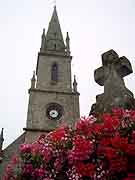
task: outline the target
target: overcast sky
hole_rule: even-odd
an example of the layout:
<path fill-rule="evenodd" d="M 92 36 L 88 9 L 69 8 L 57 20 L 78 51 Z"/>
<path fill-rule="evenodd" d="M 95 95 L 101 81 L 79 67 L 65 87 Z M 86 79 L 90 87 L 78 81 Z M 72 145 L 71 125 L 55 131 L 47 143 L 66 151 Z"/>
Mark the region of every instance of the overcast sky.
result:
<path fill-rule="evenodd" d="M 113 49 L 121 56 L 125 55 L 129 59 L 132 64 L 133 70 L 135 70 L 135 0 L 66 0 L 57 0 L 57 10 L 63 34 L 65 39 L 66 32 L 68 31 L 71 39 L 71 51 L 73 56 L 72 67 L 72 74 L 76 74 L 78 83 L 78 87 L 80 94 L 80 101 L 81 115 L 88 115 L 91 104 L 95 102 L 95 96 L 103 92 L 103 88 L 94 82 L 93 71 L 101 65 L 101 54 L 109 49 Z M 27 114 L 28 98 L 28 91 L 33 70 L 36 68 L 37 56 L 40 47 L 42 30 L 43 28 L 47 29 L 52 13 L 54 4 L 53 0 L 0 0 L 0 63 L 1 61 L 0 70 L 0 128 L 5 127 L 4 133 L 5 139 L 4 147 L 10 143 L 23 132 L 22 128 L 25 127 Z M 134 73 L 125 78 L 126 84 L 127 87 L 134 92 L 135 77 Z"/>

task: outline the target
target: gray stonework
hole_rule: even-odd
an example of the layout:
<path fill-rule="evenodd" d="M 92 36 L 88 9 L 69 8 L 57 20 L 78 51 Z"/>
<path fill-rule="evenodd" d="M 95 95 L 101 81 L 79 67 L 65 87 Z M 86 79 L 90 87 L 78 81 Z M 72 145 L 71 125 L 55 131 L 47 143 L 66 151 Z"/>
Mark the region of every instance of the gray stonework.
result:
<path fill-rule="evenodd" d="M 64 41 L 58 17 L 56 7 L 55 5 L 54 9 L 51 19 L 49 23 L 49 25 L 46 35 L 45 33 L 45 29 L 43 29 L 43 33 L 42 36 L 40 52 L 46 52 L 50 54 L 65 55 L 70 55 L 70 39 L 68 33 L 67 34 L 66 41 L 66 46 Z"/>
<path fill-rule="evenodd" d="M 80 117 L 79 104 L 79 94 L 77 91 L 77 82 L 73 82 L 73 87 L 72 89 L 71 68 L 71 64 L 72 56 L 70 56 L 70 39 L 68 33 L 67 34 L 66 42 L 66 46 L 65 46 L 60 26 L 59 21 L 57 14 L 56 7 L 54 7 L 53 13 L 48 29 L 47 34 L 45 34 L 45 30 L 43 30 L 41 46 L 40 51 L 38 54 L 37 64 L 36 71 L 36 78 L 35 75 L 32 82 L 31 80 L 31 87 L 29 91 L 29 99 L 27 119 L 27 124 L 25 129 L 26 131 L 26 142 L 31 142 L 37 138 L 40 134 L 48 132 L 55 129 L 62 123 L 66 123 L 71 125 Z M 48 112 L 48 108 L 51 104 L 55 104 L 61 107 L 62 111 L 61 116 L 57 120 L 52 118 L 48 117 L 47 112 Z M 55 69 L 52 77 L 52 68 L 55 63 Z"/>
<path fill-rule="evenodd" d="M 72 57 L 68 56 L 62 56 L 52 55 L 44 53 L 44 54 L 39 53 L 37 63 L 37 67 L 36 71 L 37 77 L 37 83 L 36 88 L 42 90 L 50 90 L 63 92 L 71 92 L 72 90 L 71 85 L 72 87 L 71 76 L 71 61 Z M 54 63 L 56 63 L 58 66 L 58 81 L 55 85 L 51 80 L 51 68 Z"/>
<path fill-rule="evenodd" d="M 79 93 L 77 92 L 73 92 L 71 86 L 71 66 L 70 61 L 69 61 L 64 57 L 60 59 L 56 58 L 55 62 L 58 62 L 59 66 L 58 65 L 59 69 L 58 81 L 56 84 L 52 84 L 50 79 L 51 75 L 50 73 L 51 69 L 52 62 L 50 62 L 50 58 L 44 56 L 44 62 L 42 58 L 41 59 L 41 65 L 39 60 L 39 64 L 38 68 L 39 68 L 37 75 L 37 83 L 35 88 L 29 90 L 29 95 L 30 93 L 29 100 L 28 110 L 27 123 L 26 129 L 27 131 L 26 136 L 27 142 L 31 142 L 31 139 L 33 139 L 33 132 L 30 130 L 34 129 L 39 130 L 39 132 L 44 130 L 46 132 L 53 130 L 57 127 L 62 123 L 65 122 L 72 125 L 79 117 L 80 116 L 79 107 Z M 52 104 L 50 103 L 55 103 L 60 104 L 63 108 L 63 112 L 62 117 L 58 120 L 49 119 L 46 114 L 48 104 Z M 62 61 L 63 59 L 63 63 L 61 62 L 58 61 Z M 36 136 L 34 139 L 37 138 Z M 54 61 L 54 56 L 53 59 Z"/>
<path fill-rule="evenodd" d="M 37 138 L 40 134 L 48 132 L 57 128 L 60 124 L 64 122 L 71 125 L 78 119 L 80 115 L 79 106 L 79 94 L 77 91 L 77 82 L 74 82 L 73 88 L 72 90 L 71 69 L 71 64 L 72 56 L 70 56 L 70 41 L 68 33 L 67 34 L 66 42 L 66 46 L 65 46 L 62 34 L 56 8 L 55 6 L 53 13 L 48 29 L 47 34 L 45 34 L 45 30 L 43 30 L 41 45 L 40 51 L 38 54 L 37 64 L 36 71 L 36 77 L 32 78 L 31 85 L 29 92 L 29 102 L 28 107 L 27 124 L 25 129 L 26 131 L 26 142 L 31 142 Z M 62 112 L 61 116 L 57 120 L 52 118 L 48 117 L 47 112 L 48 107 L 52 104 L 56 104 L 62 108 Z M 56 65 L 55 70 L 52 77 L 52 68 L 54 64 Z"/>
<path fill-rule="evenodd" d="M 66 46 L 65 48 L 65 44 L 64 42 L 62 33 L 58 17 L 56 7 L 55 5 L 51 20 L 49 24 L 48 30 L 45 38 L 46 41 L 45 46 L 45 50 L 52 51 L 54 51 L 65 52 Z"/>
<path fill-rule="evenodd" d="M 18 148 L 20 144 L 25 143 L 31 143 L 37 139 L 41 134 L 47 133 L 56 128 L 62 123 L 72 124 L 80 117 L 79 104 L 79 94 L 77 91 L 77 82 L 74 82 L 74 88 L 72 88 L 71 71 L 71 62 L 72 58 L 70 55 L 70 40 L 68 35 L 66 41 L 66 46 L 65 46 L 60 26 L 57 14 L 56 7 L 54 7 L 53 15 L 49 24 L 49 26 L 46 36 L 45 34 L 45 30 L 43 30 L 41 46 L 40 51 L 38 54 L 38 58 L 37 62 L 36 75 L 34 71 L 31 81 L 31 86 L 29 90 L 29 98 L 27 118 L 25 133 L 16 140 L 6 148 L 3 152 L 3 160 L 1 165 L 0 163 L 0 180 L 1 180 L 2 175 L 5 168 L 14 153 L 18 154 Z M 48 113 L 50 105 L 55 105 L 55 108 L 60 112 L 57 118 L 52 117 L 52 120 L 49 116 Z M 52 77 L 52 68 L 55 63 L 57 66 L 57 68 L 53 74 L 53 80 Z M 55 73 L 58 76 L 55 79 Z M 55 112 L 57 116 L 57 112 L 55 111 Z"/>
<path fill-rule="evenodd" d="M 111 111 L 112 108 L 120 107 L 124 108 L 133 109 L 135 108 L 135 104 L 134 97 L 132 92 L 126 88 L 123 78 L 131 73 L 132 73 L 132 68 L 130 63 L 128 59 L 125 57 L 124 56 L 119 58 L 118 54 L 113 50 L 109 50 L 102 55 L 102 64 L 103 66 L 95 70 L 94 75 L 95 80 L 99 85 L 104 86 L 104 93 L 96 96 L 96 103 L 92 105 L 91 113 L 98 112 L 106 112 Z"/>
<path fill-rule="evenodd" d="M 30 97 L 28 109 L 27 128 L 31 128 L 36 129 L 52 130 L 56 128 L 61 122 L 65 121 L 69 124 L 72 124 L 78 117 L 79 119 L 79 115 L 78 96 L 80 94 L 72 93 L 57 92 L 51 91 L 43 91 L 36 89 L 34 90 L 30 90 Z M 48 119 L 46 115 L 46 111 L 47 105 L 54 102 L 60 104 L 64 109 L 63 115 L 62 115 L 61 119 L 57 120 L 52 120 Z"/>

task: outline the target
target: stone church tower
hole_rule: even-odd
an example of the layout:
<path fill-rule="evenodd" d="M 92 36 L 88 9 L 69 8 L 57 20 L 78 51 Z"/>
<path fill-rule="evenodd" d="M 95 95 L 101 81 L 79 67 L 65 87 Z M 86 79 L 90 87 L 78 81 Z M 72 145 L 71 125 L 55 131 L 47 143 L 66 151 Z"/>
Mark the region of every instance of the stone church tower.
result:
<path fill-rule="evenodd" d="M 66 39 L 66 45 L 65 45 L 58 18 L 57 14 L 56 7 L 54 7 L 53 15 L 49 24 L 48 30 L 45 35 L 45 28 L 43 31 L 40 51 L 38 54 L 37 64 L 36 71 L 36 76 L 34 72 L 31 82 L 31 87 L 29 90 L 29 99 L 27 121 L 27 125 L 25 129 L 26 133 L 26 142 L 31 142 L 36 139 L 39 134 L 53 130 L 61 123 L 65 122 L 72 125 L 74 121 L 79 118 L 79 94 L 77 91 L 77 83 L 74 77 L 73 87 L 72 89 L 71 72 L 71 64 L 72 56 L 70 56 L 70 41 L 68 33 Z"/>
<path fill-rule="evenodd" d="M 26 143 L 30 143 L 37 139 L 41 135 L 39 134 L 47 133 L 54 129 L 58 126 L 63 123 L 73 124 L 80 116 L 79 107 L 79 94 L 77 90 L 77 83 L 74 75 L 73 87 L 72 85 L 71 74 L 71 63 L 72 57 L 70 54 L 70 38 L 67 32 L 66 43 L 64 43 L 63 37 L 60 26 L 59 20 L 57 15 L 56 6 L 54 9 L 47 33 L 45 35 L 45 30 L 43 30 L 40 52 L 38 54 L 36 72 L 34 72 L 31 81 L 31 86 L 29 90 L 29 98 L 27 119 L 26 128 L 24 128 L 24 133 L 20 136 L 6 148 L 2 152 L 3 136 L 3 129 L 0 138 L 0 145 L 1 143 L 0 152 L 0 178 L 1 180 L 5 169 L 11 158 L 14 154 L 18 154 L 18 148 L 20 144 Z"/>

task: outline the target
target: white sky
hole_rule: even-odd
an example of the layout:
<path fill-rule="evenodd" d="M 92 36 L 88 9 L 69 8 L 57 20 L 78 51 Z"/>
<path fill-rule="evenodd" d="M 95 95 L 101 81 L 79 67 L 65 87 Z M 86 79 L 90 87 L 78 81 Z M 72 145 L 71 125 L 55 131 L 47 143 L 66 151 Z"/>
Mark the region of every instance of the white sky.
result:
<path fill-rule="evenodd" d="M 135 0 L 66 0 L 57 0 L 57 10 L 64 38 L 68 30 L 71 41 L 71 49 L 73 57 L 72 66 L 72 73 L 77 75 L 79 93 L 81 93 L 80 99 L 81 115 L 88 115 L 91 104 L 95 102 L 95 96 L 103 91 L 103 88 L 94 82 L 93 71 L 101 65 L 101 54 L 109 49 L 113 49 L 121 56 L 125 55 L 131 62 L 134 70 L 135 70 L 135 61 L 134 63 L 135 52 Z M 5 127 L 4 133 L 5 139 L 4 147 L 10 143 L 23 132 L 21 128 L 25 127 L 27 113 L 28 95 L 27 91 L 30 86 L 30 80 L 33 71 L 36 67 L 37 56 L 40 46 L 42 30 L 45 27 L 47 29 L 53 10 L 53 0 L 0 0 L 0 59 L 1 64 L 0 69 L 0 128 Z M 133 73 L 125 79 L 127 87 L 134 92 L 135 77 Z"/>

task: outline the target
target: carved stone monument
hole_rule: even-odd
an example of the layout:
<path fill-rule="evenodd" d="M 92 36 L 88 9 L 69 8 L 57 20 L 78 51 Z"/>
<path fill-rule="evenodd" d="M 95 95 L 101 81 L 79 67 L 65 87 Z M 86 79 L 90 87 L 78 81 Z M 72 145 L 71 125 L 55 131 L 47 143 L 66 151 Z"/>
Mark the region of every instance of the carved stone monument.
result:
<path fill-rule="evenodd" d="M 132 67 L 129 61 L 126 57 L 119 57 L 117 53 L 113 50 L 110 50 L 102 54 L 102 66 L 95 70 L 94 75 L 95 80 L 99 85 L 104 86 L 104 93 L 96 96 L 96 103 L 92 105 L 91 111 L 90 114 L 96 112 L 110 112 L 112 108 L 120 107 L 130 109 L 135 109 L 135 103 L 133 94 L 130 90 L 126 88 L 123 78 L 128 75 L 132 73 Z"/>

